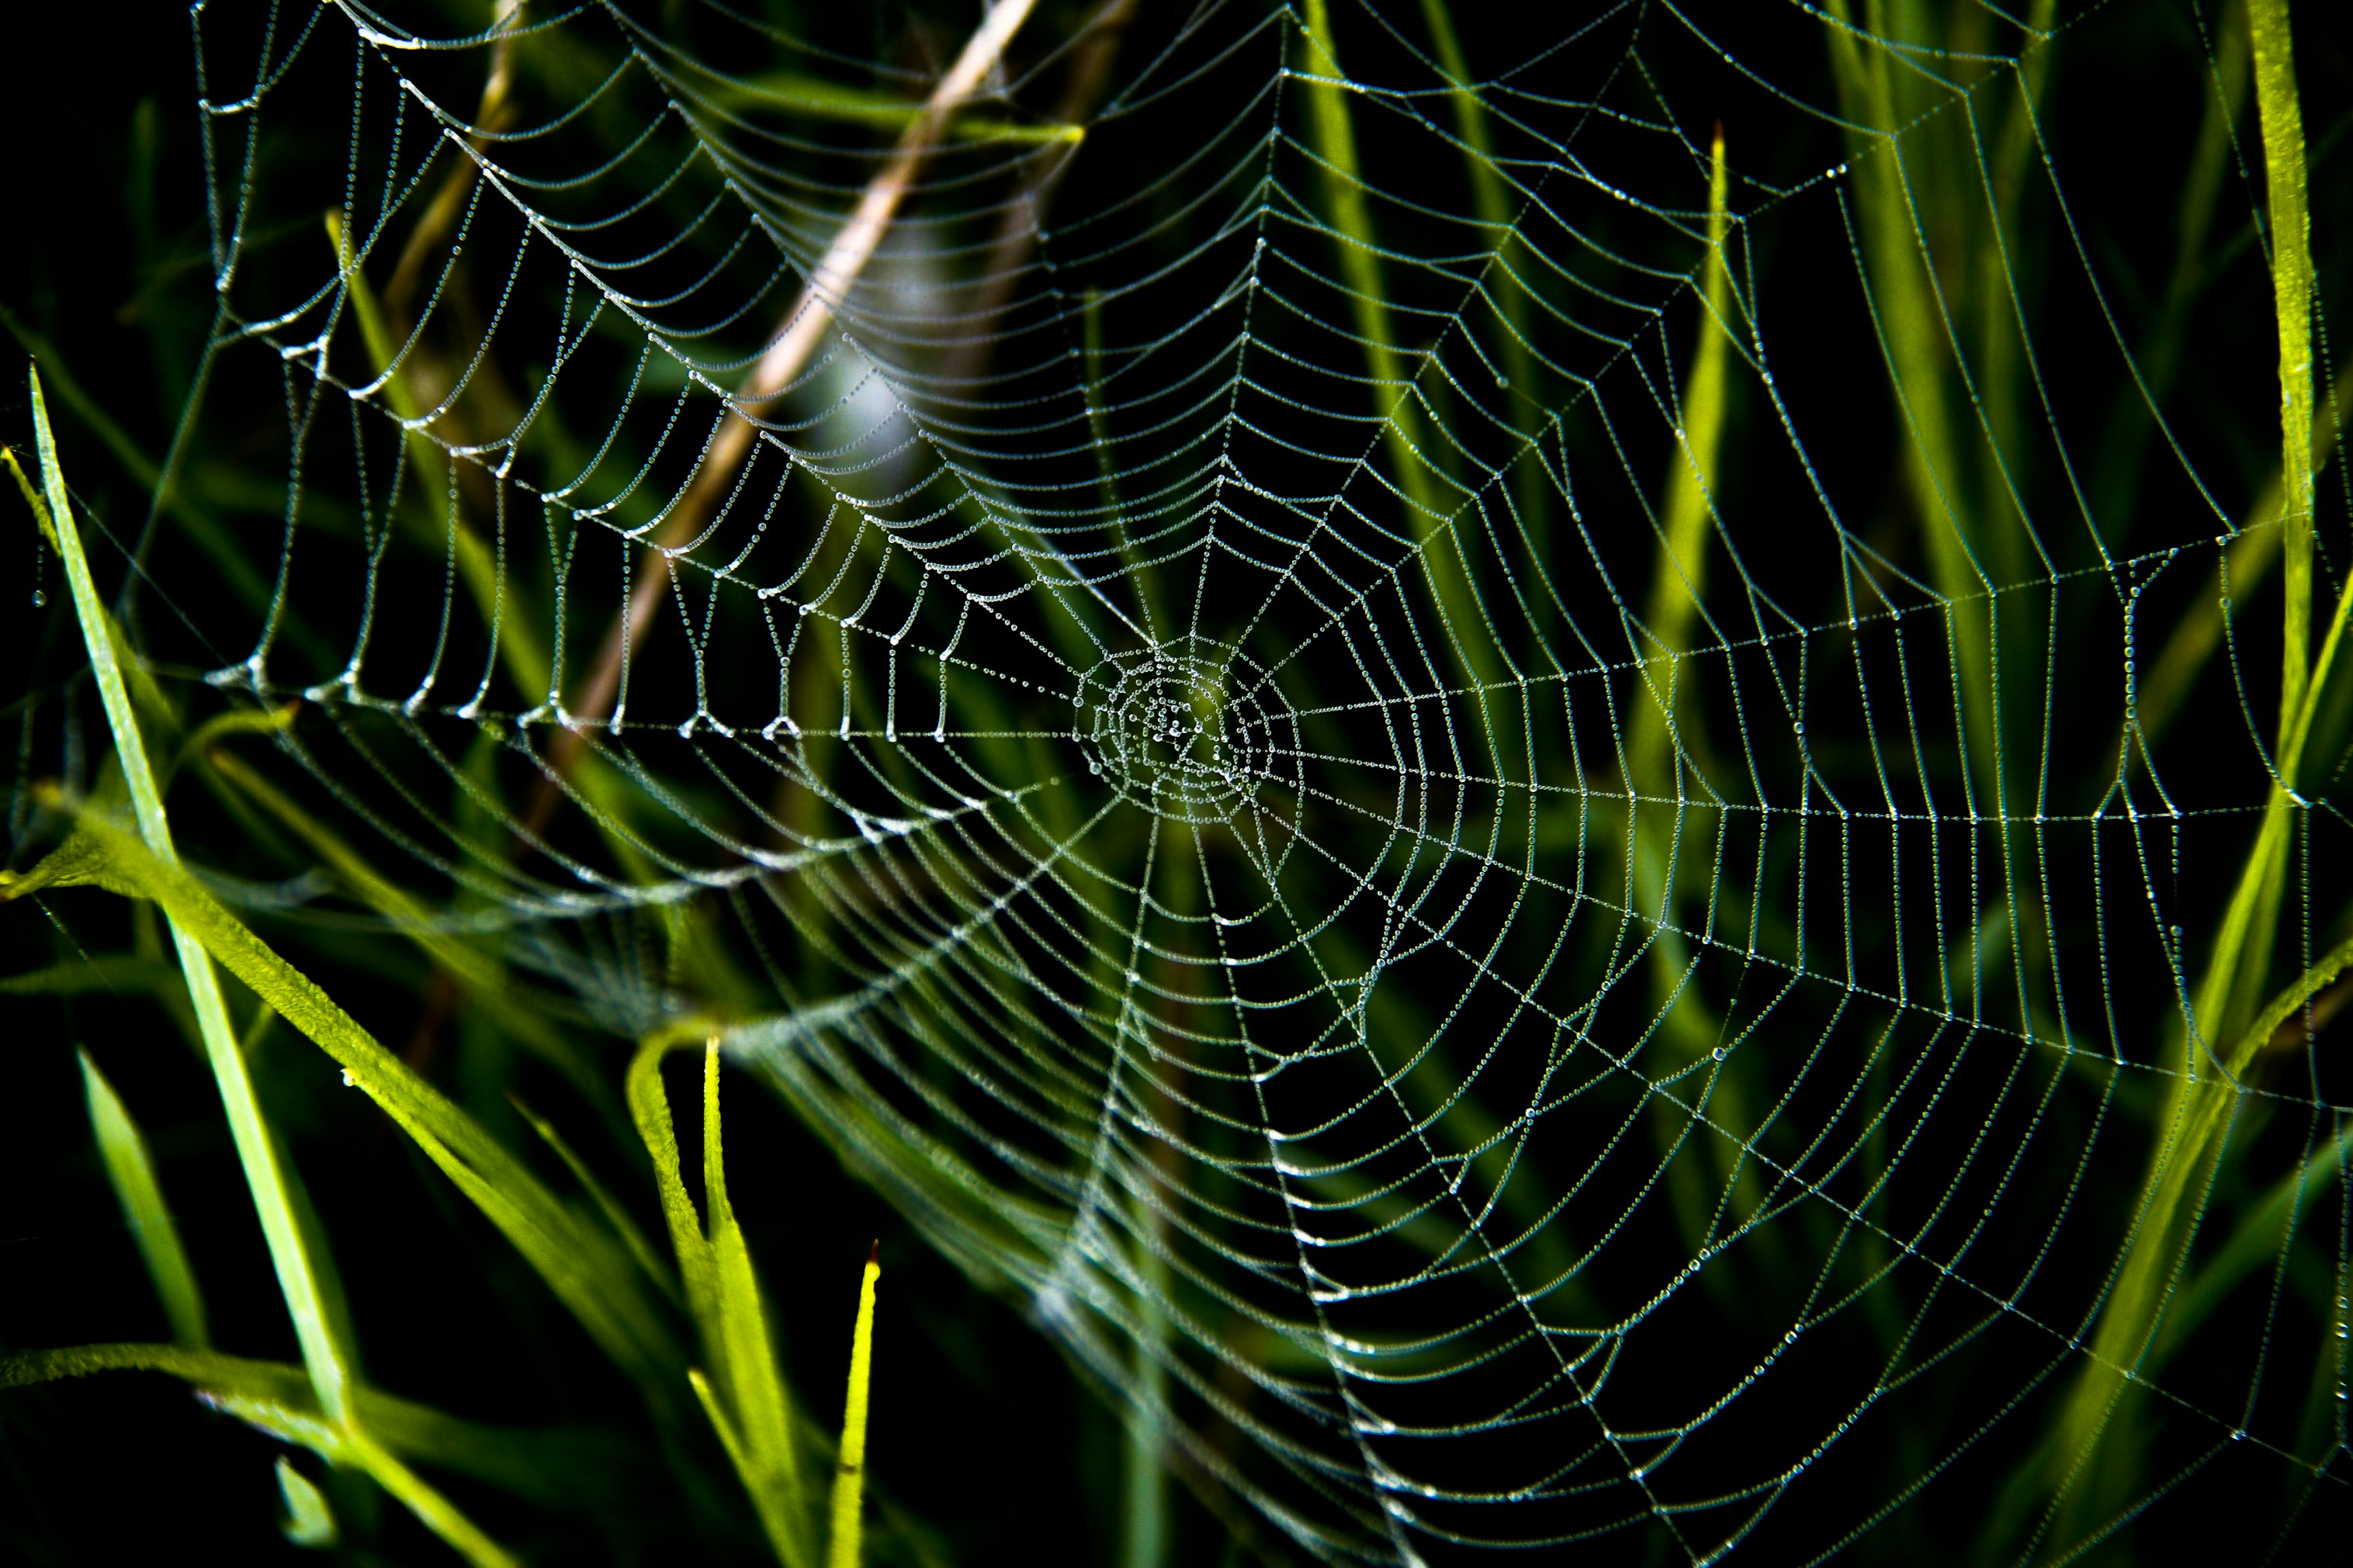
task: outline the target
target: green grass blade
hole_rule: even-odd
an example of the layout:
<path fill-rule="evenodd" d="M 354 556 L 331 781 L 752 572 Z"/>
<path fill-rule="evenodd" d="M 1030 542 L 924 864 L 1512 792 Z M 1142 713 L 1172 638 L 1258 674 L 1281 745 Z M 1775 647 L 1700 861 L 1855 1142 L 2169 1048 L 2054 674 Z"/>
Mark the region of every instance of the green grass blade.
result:
<path fill-rule="evenodd" d="M 2281 773 L 2293 789 L 2309 659 L 2315 500 L 2308 435 L 2313 424 L 2314 374 L 2311 336 L 2314 281 L 2306 184 L 2306 153 L 2286 0 L 2248 0 L 2257 104 L 2263 148 L 2277 333 L 2284 504 L 2281 515 L 2285 598 L 2281 707 Z"/>
<path fill-rule="evenodd" d="M 521 1568 L 521 1560 L 491 1539 L 443 1496 L 364 1430 L 352 1430 L 345 1437 L 353 1458 L 366 1472 L 461 1556 L 480 1568 Z"/>
<path fill-rule="evenodd" d="M 0 978 L 0 994 L 71 996 L 100 992 L 123 994 L 137 993 L 162 996 L 185 994 L 177 970 L 137 954 L 100 954 Z"/>
<path fill-rule="evenodd" d="M 2264 984 L 2282 905 L 2295 816 L 2290 800 L 2303 742 L 2353 598 L 2345 595 L 2316 670 L 2310 660 L 2314 414 L 2311 340 L 2312 276 L 2305 179 L 2306 156 L 2284 0 L 2250 0 L 2249 12 L 2271 213 L 2282 416 L 2281 551 L 2287 605 L 2283 644 L 2283 700 L 2276 779 L 2254 844 L 2216 935 L 2191 1015 L 2200 1040 L 2188 1041 L 2147 1176 L 2137 1230 L 2094 1337 L 2093 1358 L 2063 1415 L 2052 1479 L 2063 1492 L 2087 1467 L 2126 1385 L 2122 1372 L 2146 1354 L 2171 1280 L 2194 1232 L 2196 1211 L 2182 1213 L 2185 1200 L 2210 1179 L 2214 1144 L 2236 1100 L 2239 1076 L 2274 1030 L 2348 960 L 2341 948 L 2241 1029 Z"/>
<path fill-rule="evenodd" d="M 690 1372 L 691 1384 L 749 1495 L 775 1552 L 790 1568 L 814 1561 L 807 1533 L 809 1510 L 799 1472 L 790 1406 L 771 1344 L 764 1300 L 726 1191 L 718 1089 L 720 1048 L 716 1035 L 704 1037 L 703 1156 L 708 1229 L 684 1186 L 680 1155 L 660 1071 L 662 1058 L 696 1043 L 691 1031 L 683 1026 L 647 1038 L 629 1067 L 627 1088 L 629 1106 L 653 1165 L 659 1199 L 710 1373 Z"/>
<path fill-rule="evenodd" d="M 827 1568 L 859 1568 L 862 1553 L 862 1506 L 875 1307 L 880 1271 L 879 1246 L 868 1258 L 862 1271 L 836 1474 L 831 1500 L 831 1530 Z"/>
<path fill-rule="evenodd" d="M 353 1422 L 331 1423 L 291 1406 L 241 1393 L 205 1391 L 205 1402 L 280 1440 L 307 1447 L 332 1464 L 353 1468 L 367 1475 L 475 1568 L 521 1568 L 521 1559 L 500 1545 L 435 1488 Z"/>
<path fill-rule="evenodd" d="M 1419 562 L 1430 593 L 1440 607 L 1448 652 L 1467 684 L 1482 689 L 1501 683 L 1493 649 L 1477 628 L 1487 626 L 1459 532 L 1445 521 L 1454 508 L 1439 493 L 1430 460 L 1416 448 L 1415 434 L 1420 429 L 1419 369 L 1397 348 L 1366 184 L 1362 177 L 1349 106 L 1352 91 L 1344 82 L 1327 0 L 1306 0 L 1302 15 L 1301 65 L 1293 74 L 1306 100 L 1306 143 L 1322 168 L 1342 289 L 1349 296 L 1356 332 L 1363 353 L 1403 510 L 1403 530 L 1422 542 Z"/>
<path fill-rule="evenodd" d="M 336 1545 L 340 1535 L 332 1510 L 322 1491 L 280 1454 L 274 1468 L 287 1511 L 280 1528 L 290 1543 L 307 1549 L 326 1549 Z"/>
<path fill-rule="evenodd" d="M 78 1051 L 91 1121 L 104 1168 L 163 1306 L 175 1342 L 197 1350 L 209 1344 L 205 1304 L 172 1213 L 164 1197 L 144 1139 L 117 1094 L 85 1048 Z"/>
<path fill-rule="evenodd" d="M 659 1198 L 683 1285 L 687 1307 L 700 1332 L 715 1321 L 717 1287 L 709 1247 L 704 1238 L 701 1218 L 685 1189 L 674 1130 L 659 1073 L 662 1058 L 693 1044 L 691 1038 L 670 1035 L 652 1037 L 641 1045 L 627 1073 L 626 1089 L 628 1106 L 653 1167 Z"/>
<path fill-rule="evenodd" d="M 744 1461 L 752 1467 L 744 1478 L 774 1549 L 788 1568 L 814 1561 L 805 1529 L 809 1511 L 800 1475 L 788 1401 L 771 1341 L 766 1309 L 748 1250 L 726 1190 L 720 1101 L 720 1046 L 715 1035 L 705 1046 L 703 1110 L 705 1196 L 716 1292 L 719 1335 L 725 1348 L 722 1363 Z"/>
<path fill-rule="evenodd" d="M 305 1247 L 290 1191 L 292 1174 L 280 1163 L 206 951 L 174 917 L 172 934 L 248 1185 L 257 1207 L 280 1287 L 322 1410 L 335 1423 L 346 1419 L 349 1373 L 344 1350 L 334 1341 L 324 1307 L 320 1272 L 326 1265 Z M 130 697 L 110 618 L 97 593 L 73 518 L 37 371 L 28 373 L 36 431 L 51 525 L 142 837 L 158 868 L 181 876 L 164 810 Z"/>
<path fill-rule="evenodd" d="M 1704 264 L 1704 312 L 1692 369 L 1684 390 L 1678 453 L 1668 476 L 1662 517 L 1662 535 L 1652 582 L 1648 619 L 1651 630 L 1670 656 L 1688 651 L 1692 626 L 1704 601 L 1707 576 L 1706 550 L 1714 512 L 1713 502 L 1729 396 L 1730 337 L 1733 306 L 1729 255 L 1728 172 L 1720 126 L 1713 139 L 1708 215 L 1709 258 Z"/>
<path fill-rule="evenodd" d="M 471 1117 L 375 1039 L 307 977 L 266 945 L 180 866 L 165 863 L 106 818 L 85 813 L 74 838 L 5 891 L 15 897 L 46 885 L 94 885 L 157 903 L 196 951 L 220 963 L 344 1069 L 347 1082 L 369 1094 L 510 1240 L 619 1367 L 638 1383 L 657 1414 L 667 1416 L 679 1358 L 641 1278 L 606 1233 L 570 1208 Z"/>
<path fill-rule="evenodd" d="M 501 605 L 516 596 L 515 585 L 507 581 L 496 550 L 454 509 L 447 521 L 448 537 L 425 542 L 452 551 L 455 568 L 477 605 L 486 630 L 496 641 L 499 654 L 519 691 L 534 697 L 549 692 L 552 655 L 539 644 L 533 616 L 501 612 Z M 386 313 L 364 279 L 340 211 L 326 214 L 327 230 L 369 361 L 379 375 L 390 372 L 382 389 L 394 413 L 405 421 L 417 418 L 425 410 L 408 377 L 415 363 L 393 368 L 401 348 Z M 450 461 L 422 430 L 411 429 L 405 446 L 426 494 L 438 493 L 448 476 L 435 469 L 435 461 Z"/>

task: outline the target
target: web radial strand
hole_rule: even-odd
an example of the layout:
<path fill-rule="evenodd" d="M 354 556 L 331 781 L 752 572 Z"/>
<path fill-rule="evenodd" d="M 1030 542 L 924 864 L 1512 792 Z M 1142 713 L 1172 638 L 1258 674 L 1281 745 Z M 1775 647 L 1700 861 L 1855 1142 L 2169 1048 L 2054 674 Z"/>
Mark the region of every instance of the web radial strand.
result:
<path fill-rule="evenodd" d="M 318 788 L 451 892 L 451 921 L 493 933 L 625 1034 L 705 1004 L 696 968 L 625 963 L 633 922 L 683 905 L 762 1002 L 727 1043 L 965 1268 L 1020 1299 L 1174 1466 L 1248 1501 L 1294 1552 L 1377 1562 L 1571 1542 L 1657 1561 L 1902 1549 L 2015 1510 L 2013 1550 L 2060 1552 L 2223 1485 L 2342 1487 L 2326 1467 L 2342 1369 L 2345 1092 L 2301 1035 L 2243 1075 L 2215 1169 L 2167 1225 L 2198 1315 L 2155 1323 L 2119 1362 L 2096 1330 L 2140 1243 L 2155 1129 L 2229 1047 L 2185 1022 L 2205 943 L 2268 798 L 2268 724 L 2232 717 L 2274 634 L 2231 596 L 2271 560 L 2236 447 L 2170 420 L 2172 388 L 2116 291 L 2166 226 L 2047 84 L 2054 57 L 2094 61 L 2140 5 L 2026 29 L 1987 11 L 1930 44 L 1792 9 L 1585 6 L 1431 32 L 1429 8 L 1080 7 L 1025 19 L 965 97 L 940 87 L 980 18 L 952 9 L 881 37 L 850 7 L 525 4 L 454 35 L 441 7 L 213 0 L 195 10 L 223 340 L 205 421 L 285 453 L 283 507 L 239 517 L 268 591 L 179 596 L 220 687 L 263 703 L 306 699 L 284 747 Z M 2336 940 L 2345 849 L 2336 759 L 2306 770 L 2274 987 Z M 2131 1365 L 2113 1394 L 2139 1458 L 2027 1459 L 2086 1387 Z M 2198 626 L 2224 649 L 2179 731 L 2151 668 Z M 842 236 L 901 169 L 879 245 L 845 268 Z M 2119 418 L 2143 432 L 2121 470 L 2086 456 Z M 2225 94 L 2226 48 L 2184 56 Z M 1711 218 L 1712 123 L 1731 172 Z M 1699 392 L 1709 334 L 1726 390 Z"/>

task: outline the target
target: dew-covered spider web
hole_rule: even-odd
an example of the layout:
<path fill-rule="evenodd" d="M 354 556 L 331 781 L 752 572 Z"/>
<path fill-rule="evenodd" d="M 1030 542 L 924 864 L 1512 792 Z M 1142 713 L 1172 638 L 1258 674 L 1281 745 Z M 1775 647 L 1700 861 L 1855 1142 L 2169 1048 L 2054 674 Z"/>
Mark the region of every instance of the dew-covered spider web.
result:
<path fill-rule="evenodd" d="M 239 545 L 205 554 L 159 523 L 140 594 L 237 700 L 294 710 L 281 769 L 524 971 L 574 990 L 620 1035 L 698 1015 L 955 1260 L 1016 1297 L 1134 1426 L 1273 1556 L 1413 1563 L 1489 1543 L 1651 1562 L 2132 1550 L 2224 1510 L 2259 1542 L 2343 1510 L 2348 1115 L 2332 981 L 2261 1011 L 2348 935 L 2343 704 L 2324 700 L 2290 795 L 2276 796 L 2284 493 L 2264 180 L 2240 8 L 1616 4 L 942 5 L 208 0 L 194 13 L 220 328 L 182 458 L 283 457 L 283 493 L 220 505 Z M 2347 544 L 2322 333 L 2316 616 L 2327 626 Z M 2251 919 L 2225 921 L 2257 842 L 2274 844 Z"/>

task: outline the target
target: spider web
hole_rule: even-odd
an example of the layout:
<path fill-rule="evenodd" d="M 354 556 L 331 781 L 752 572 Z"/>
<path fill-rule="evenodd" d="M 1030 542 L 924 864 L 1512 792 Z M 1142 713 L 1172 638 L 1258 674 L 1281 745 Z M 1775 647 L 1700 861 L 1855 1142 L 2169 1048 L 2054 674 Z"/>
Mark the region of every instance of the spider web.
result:
<path fill-rule="evenodd" d="M 1018 1295 L 1134 1425 L 1316 1557 L 1414 1562 L 1466 1542 L 1794 1561 L 2017 1516 L 2016 1550 L 2064 1555 L 2179 1498 L 2341 1492 L 2347 1117 L 2304 1027 L 2241 1092 L 2168 1266 L 2175 1311 L 2117 1354 L 2097 1331 L 2143 1226 L 2168 1096 L 2216 1069 L 2190 1014 L 2205 943 L 2263 807 L 2269 627 L 2231 596 L 2277 531 L 2220 447 L 2163 420 L 2163 368 L 2117 319 L 2116 275 L 2077 218 L 2107 195 L 2046 135 L 2045 73 L 2150 16 L 1969 14 L 1931 45 L 1807 8 L 1598 5 L 1451 33 L 1430 9 L 1140 8 L 893 20 L 716 5 L 534 4 L 455 22 L 433 7 L 212 0 L 195 8 L 221 323 L 205 418 L 279 426 L 289 477 L 278 525 L 213 579 L 152 572 L 237 692 L 304 705 L 281 743 L 343 806 L 446 882 L 450 923 L 491 932 L 629 1034 L 697 1010 L 951 1257 Z M 2281 984 L 2339 934 L 2341 763 L 2297 802 Z M 2201 623 L 2227 650 L 2175 750 L 2141 717 L 2155 656 Z M 2190 47 L 2168 85 L 2185 124 L 2244 87 L 2220 23 L 2170 13 Z M 2045 1435 L 2105 1369 L 2124 1479 Z M 2081 456 L 2119 405 L 2147 426 L 2121 504 Z M 2221 204 L 2261 207 L 2222 116 Z M 1982 224 L 2000 266 L 1962 277 L 1953 221 Z M 2276 384 L 2237 384 L 2260 446 Z M 1691 407 L 1711 339 L 1730 393 Z M 1885 101 L 1841 97 L 1839 54 Z M 1947 356 L 1938 402 L 1909 366 Z"/>

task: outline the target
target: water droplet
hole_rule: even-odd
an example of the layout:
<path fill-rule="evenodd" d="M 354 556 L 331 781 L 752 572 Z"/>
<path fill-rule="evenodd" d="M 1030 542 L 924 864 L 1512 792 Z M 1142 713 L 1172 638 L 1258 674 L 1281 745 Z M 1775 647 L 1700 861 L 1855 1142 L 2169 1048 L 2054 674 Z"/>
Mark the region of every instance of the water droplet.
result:
<path fill-rule="evenodd" d="M 37 609 L 44 608 L 47 603 L 47 597 L 44 590 L 37 588 L 31 593 L 31 603 L 34 608 Z"/>
<path fill-rule="evenodd" d="M 1724 1047 L 1719 1047 L 1715 1048 L 1712 1053 L 1713 1058 L 1719 1063 L 1725 1059 L 1726 1053 Z"/>

